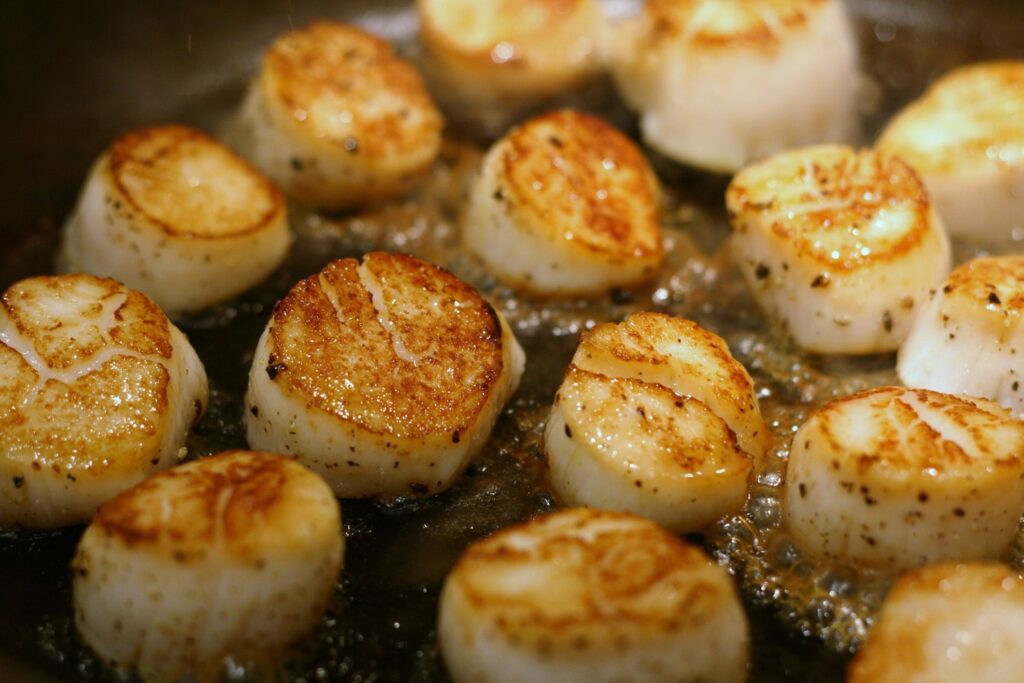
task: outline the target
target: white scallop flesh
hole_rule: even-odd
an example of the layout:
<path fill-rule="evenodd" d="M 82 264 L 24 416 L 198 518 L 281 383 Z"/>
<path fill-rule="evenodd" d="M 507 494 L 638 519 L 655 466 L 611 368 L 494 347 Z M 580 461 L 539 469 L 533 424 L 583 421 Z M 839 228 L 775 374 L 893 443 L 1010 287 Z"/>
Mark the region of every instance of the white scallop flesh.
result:
<path fill-rule="evenodd" d="M 570 110 L 561 110 L 537 117 L 512 130 L 489 150 L 462 220 L 462 242 L 500 281 L 518 290 L 539 295 L 575 295 L 600 294 L 612 288 L 639 284 L 655 276 L 664 257 L 659 220 L 658 181 L 644 156 L 632 141 L 599 118 Z"/>
<path fill-rule="evenodd" d="M 931 566 L 908 573 L 899 579 L 888 594 L 871 632 L 849 669 L 847 680 L 853 683 L 1018 683 L 1024 665 L 1024 584 L 1016 571 L 997 563 L 950 563 Z"/>
<path fill-rule="evenodd" d="M 442 656 L 455 683 L 575 683 L 740 682 L 746 680 L 749 645 L 748 627 L 738 596 L 727 571 L 713 563 L 699 550 L 646 520 L 631 515 L 572 508 L 503 530 L 470 546 L 445 581 L 440 600 L 438 630 Z"/>
<path fill-rule="evenodd" d="M 178 463 L 191 425 L 199 418 L 208 400 L 206 372 L 186 338 L 147 297 L 112 280 L 83 275 L 34 277 L 14 284 L 0 297 L 0 462 L 0 528 L 22 527 L 51 528 L 87 522 L 101 504 L 151 473 Z"/>
<path fill-rule="evenodd" d="M 81 539 L 73 562 L 75 621 L 83 640 L 105 661 L 121 670 L 138 672 L 143 680 L 154 682 L 175 681 L 185 678 L 202 683 L 224 680 L 226 665 L 247 666 L 266 672 L 278 667 L 283 649 L 313 631 L 334 590 L 343 559 L 344 541 L 338 504 L 325 482 L 289 458 L 261 452 L 233 451 L 183 464 L 127 490 L 102 507 Z"/>
<path fill-rule="evenodd" d="M 897 158 L 878 152 L 838 146 L 821 146 L 786 152 L 744 169 L 731 181 L 725 197 L 733 230 L 730 246 L 733 257 L 760 308 L 771 318 L 781 323 L 799 346 L 816 353 L 849 354 L 881 353 L 897 349 L 909 331 L 915 313 L 950 270 L 950 243 L 921 183 L 911 168 Z"/>
<path fill-rule="evenodd" d="M 485 444 L 505 404 L 517 388 L 526 359 L 505 320 L 475 290 L 442 269 L 409 256 L 372 252 L 361 259 L 335 260 L 317 274 L 298 283 L 278 305 L 257 346 L 250 375 L 245 414 L 247 440 L 252 447 L 297 455 L 302 463 L 321 474 L 339 497 L 431 495 L 448 487 Z"/>
<path fill-rule="evenodd" d="M 181 126 L 161 126 L 134 131 L 118 138 L 93 166 L 75 208 L 65 224 L 58 265 L 61 270 L 112 277 L 146 294 L 171 316 L 196 311 L 232 298 L 262 281 L 284 260 L 291 242 L 283 196 L 265 177 L 217 141 L 200 132 Z"/>
<path fill-rule="evenodd" d="M 731 173 L 754 160 L 790 148 L 814 144 L 848 142 L 855 131 L 859 79 L 855 40 L 841 0 L 648 0 L 641 14 L 619 26 L 610 51 L 612 74 L 625 101 L 640 114 L 641 129 L 645 142 L 672 159 L 712 171 Z"/>
<path fill-rule="evenodd" d="M 1024 310 L 1024 257 L 1017 256 L 980 257 L 959 266 L 935 292 L 914 320 L 910 333 L 900 349 L 897 365 L 900 380 L 909 387 L 920 387 L 948 393 L 963 394 L 991 399 L 1009 409 L 1017 416 L 1024 416 L 1024 326 L 1020 323 Z"/>
<path fill-rule="evenodd" d="M 944 560 L 1000 559 L 1014 541 L 1024 504 L 1024 425 L 999 405 L 986 400 L 948 395 L 921 389 L 890 387 L 864 391 L 832 402 L 815 412 L 795 434 L 789 458 L 782 512 L 787 530 L 799 549 L 809 556 L 837 559 L 850 564 L 898 570 Z"/>
<path fill-rule="evenodd" d="M 951 236 L 973 242 L 1007 247 L 1024 239 L 1024 73 L 1024 61 L 1001 61 L 975 64 L 959 68 L 938 79 L 923 96 L 911 103 L 892 119 L 877 142 L 880 148 L 899 156 L 912 165 L 922 178 Z"/>
<path fill-rule="evenodd" d="M 443 119 L 413 66 L 395 55 L 389 43 L 358 28 L 337 22 L 319 21 L 279 37 L 263 56 L 260 73 L 250 86 L 231 134 L 231 143 L 297 201 L 329 211 L 348 210 L 408 193 L 431 167 L 440 150 Z"/>
<path fill-rule="evenodd" d="M 637 313 L 618 324 L 606 323 L 585 334 L 556 396 L 545 430 L 545 447 L 549 480 L 557 496 L 567 504 L 626 511 L 641 515 L 678 532 L 697 531 L 744 505 L 753 468 L 771 446 L 771 431 L 761 416 L 750 376 L 731 355 L 724 341 L 690 321 L 655 313 Z"/>

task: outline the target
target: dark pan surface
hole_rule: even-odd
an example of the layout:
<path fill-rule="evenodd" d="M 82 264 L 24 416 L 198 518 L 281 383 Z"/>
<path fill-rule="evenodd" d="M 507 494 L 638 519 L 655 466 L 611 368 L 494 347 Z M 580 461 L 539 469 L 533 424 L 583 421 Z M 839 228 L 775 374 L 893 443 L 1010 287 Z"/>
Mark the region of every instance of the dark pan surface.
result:
<path fill-rule="evenodd" d="M 259 53 L 277 34 L 318 17 L 354 20 L 398 42 L 414 34 L 415 23 L 406 1 L 249 0 L 136 3 L 125 1 L 5 3 L 0 29 L 0 91 L 3 95 L 0 166 L 0 289 L 27 275 L 49 272 L 59 227 L 93 158 L 117 135 L 135 126 L 172 121 L 220 131 L 256 66 Z M 540 484 L 536 431 L 576 341 L 572 310 L 558 313 L 571 323 L 542 322 L 520 336 L 529 357 L 528 372 L 513 411 L 500 422 L 494 442 L 453 491 L 426 502 L 346 503 L 347 566 L 333 606 L 311 641 L 297 649 L 280 677 L 287 680 L 388 681 L 445 681 L 436 650 L 433 622 L 439 585 L 466 542 L 554 504 Z M 920 93 L 928 81 L 957 64 L 991 57 L 1024 57 L 1024 3 L 993 0 L 858 0 L 850 4 L 861 35 L 863 67 L 875 83 L 875 98 L 865 115 L 868 139 L 896 108 Z M 0 535 L 0 681 L 114 680 L 77 640 L 71 618 L 69 561 L 81 529 L 53 533 Z M 287 266 L 255 291 L 227 306 L 182 324 L 206 364 L 213 388 L 212 405 L 189 448 L 198 455 L 245 444 L 239 427 L 240 401 L 253 346 L 273 302 L 294 282 L 334 256 L 352 254 L 369 247 L 398 246 L 381 236 L 380 225 L 407 223 L 416 206 L 375 217 L 353 234 L 306 230 Z M 789 634 L 768 607 L 750 604 L 755 658 L 751 681 L 841 681 L 845 660 L 815 640 Z M 659 172 L 680 206 L 696 212 L 709 224 L 721 225 L 724 182 L 659 161 Z M 454 202 L 441 199 L 424 215 L 449 225 Z M 757 319 L 717 320 L 712 316 L 699 322 L 728 329 L 759 324 Z M 415 243 L 423 253 L 448 253 L 444 236 Z M 710 228 L 694 238 L 710 252 L 722 235 Z M 626 303 L 614 302 L 601 308 L 606 318 L 624 314 Z M 446 170 L 466 157 L 452 151 Z M 308 217 L 297 213 L 295 223 L 309 227 Z"/>

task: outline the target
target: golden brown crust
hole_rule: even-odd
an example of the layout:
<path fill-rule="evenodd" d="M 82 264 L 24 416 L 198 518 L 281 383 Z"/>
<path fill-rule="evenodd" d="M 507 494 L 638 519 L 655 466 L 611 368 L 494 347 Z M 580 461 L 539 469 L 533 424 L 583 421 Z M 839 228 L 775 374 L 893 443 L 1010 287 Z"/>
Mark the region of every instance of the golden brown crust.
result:
<path fill-rule="evenodd" d="M 502 330 L 493 308 L 470 287 L 443 269 L 405 255 L 370 253 L 360 263 L 352 259 L 334 261 L 318 274 L 298 283 L 276 307 L 270 326 L 270 363 L 266 372 L 283 390 L 303 396 L 309 406 L 378 434 L 387 434 L 400 438 L 423 438 L 443 434 L 457 442 L 483 410 L 503 370 Z"/>
<path fill-rule="evenodd" d="M 700 365 L 676 358 L 681 371 L 702 375 L 711 372 L 720 378 L 716 388 L 736 402 L 753 410 L 753 380 L 742 365 L 736 361 L 724 340 L 719 336 L 704 329 L 691 320 L 653 312 L 640 312 L 631 316 L 621 325 L 606 323 L 581 334 L 580 358 L 573 361 L 586 365 L 586 358 L 598 351 L 608 353 L 619 361 L 658 365 L 668 362 L 666 355 L 656 349 L 652 342 L 674 331 L 678 335 L 676 343 L 686 340 L 699 349 L 701 357 L 710 357 L 713 363 Z M 622 335 L 628 339 L 629 343 L 623 343 Z"/>
<path fill-rule="evenodd" d="M 457 56 L 466 61 L 513 69 L 530 68 L 530 45 L 582 12 L 590 11 L 592 0 L 499 0 L 483 3 L 473 1 L 457 4 L 447 0 L 419 0 L 418 5 L 422 32 L 428 42 L 447 51 L 448 56 Z M 502 43 L 507 46 L 508 55 L 494 53 L 495 48 Z"/>
<path fill-rule="evenodd" d="M 511 210 L 526 213 L 533 226 L 548 226 L 555 239 L 571 239 L 574 243 L 612 259 L 658 258 L 663 251 L 658 220 L 658 191 L 656 178 L 643 155 L 632 141 L 598 118 L 570 110 L 561 110 L 537 117 L 513 130 L 503 141 L 500 178 L 509 185 L 498 190 L 503 200 L 512 204 Z"/>
<path fill-rule="evenodd" d="M 1024 614 L 1024 584 L 1017 573 L 1001 563 L 970 562 L 934 564 L 902 575 L 887 595 L 885 604 L 867 643 L 858 653 L 848 670 L 848 680 L 854 683 L 936 680 L 920 678 L 944 669 L 935 656 L 948 656 L 947 652 L 934 652 L 936 646 L 958 644 L 955 661 L 963 668 L 941 680 L 962 680 L 957 677 L 970 667 L 970 657 L 985 657 L 977 662 L 976 672 L 986 671 L 993 663 L 988 657 L 995 656 L 1008 645 L 1016 651 L 1019 643 L 977 642 L 977 638 L 993 634 L 971 632 L 970 627 L 986 621 L 983 610 L 1004 612 L 997 616 L 992 614 L 987 618 L 993 629 L 1006 622 L 1006 613 Z M 1007 640 L 1016 640 L 1017 634 L 1007 633 Z M 928 643 L 933 636 L 938 642 Z"/>
<path fill-rule="evenodd" d="M 450 581 L 457 582 L 469 604 L 508 640 L 543 652 L 599 650 L 646 642 L 648 637 L 662 633 L 684 632 L 706 621 L 729 596 L 730 585 L 717 579 L 704 553 L 654 524 L 629 515 L 585 509 L 574 509 L 511 527 L 469 547 L 452 572 Z M 526 584 L 512 580 L 511 586 L 505 581 L 521 572 L 534 572 L 538 578 Z"/>
<path fill-rule="evenodd" d="M 690 320 L 653 312 L 640 312 L 630 316 L 620 324 L 606 323 L 584 333 L 573 361 L 575 367 L 616 377 L 628 377 L 648 383 L 659 383 L 678 394 L 696 396 L 727 422 L 743 448 L 755 459 L 761 457 L 772 445 L 771 431 L 761 417 L 754 393 L 753 381 L 746 369 L 733 357 L 725 340 Z"/>
<path fill-rule="evenodd" d="M 167 389 L 170 379 L 167 369 L 158 362 L 125 356 L 115 357 L 71 382 L 49 379 L 40 381 L 23 360 L 6 360 L 17 353 L 5 347 L 0 347 L 0 354 L 6 357 L 0 368 L 13 362 L 21 366 L 14 386 L 0 386 L 0 400 L 9 407 L 0 414 L 0 451 L 27 474 L 29 470 L 50 472 L 58 478 L 65 477 L 73 484 L 82 477 L 100 479 L 121 473 L 128 474 L 153 467 L 156 463 L 147 461 L 160 453 L 168 406 Z M 130 381 L 130 390 L 125 388 L 127 377 Z"/>
<path fill-rule="evenodd" d="M 971 260 L 954 269 L 945 282 L 942 289 L 947 301 L 959 300 L 989 309 L 1002 315 L 1018 317 L 1024 313 L 1024 256 L 1007 255 L 994 257 L 982 257 Z"/>
<path fill-rule="evenodd" d="M 916 249 L 932 231 L 930 203 L 924 186 L 914 171 L 900 159 L 874 150 L 856 150 L 839 146 L 821 146 L 782 154 L 746 169 L 736 176 L 727 191 L 727 205 L 737 231 L 742 232 L 755 223 L 767 225 L 776 240 L 787 243 L 795 257 L 810 259 L 832 272 L 851 272 L 871 265 L 897 261 Z M 887 224 L 876 230 L 872 224 L 882 211 L 906 211 L 909 218 L 901 225 Z"/>
<path fill-rule="evenodd" d="M 168 551 L 181 563 L 199 559 L 206 553 L 224 551 L 244 556 L 253 552 L 266 552 L 268 548 L 299 542 L 305 531 L 303 521 L 309 512 L 309 506 L 333 501 L 326 486 L 317 476 L 286 457 L 265 452 L 235 450 L 188 463 L 154 475 L 120 494 L 99 509 L 93 523 L 99 530 L 129 546 L 145 546 Z"/>
<path fill-rule="evenodd" d="M 15 284 L 0 299 L 4 315 L 0 320 L 0 439 L 0 451 L 16 471 L 45 471 L 73 483 L 80 477 L 103 477 L 151 469 L 150 458 L 159 458 L 169 417 L 168 394 L 171 378 L 167 364 L 173 353 L 169 322 L 152 301 L 114 281 L 82 275 L 31 278 Z"/>
<path fill-rule="evenodd" d="M 649 0 L 645 11 L 649 27 L 644 41 L 655 50 L 662 45 L 674 45 L 684 41 L 690 49 L 707 50 L 746 48 L 775 49 L 781 42 L 784 33 L 802 29 L 828 0 L 718 0 L 713 3 L 702 0 Z"/>
<path fill-rule="evenodd" d="M 319 21 L 284 35 L 275 42 L 264 56 L 262 77 L 270 101 L 280 103 L 293 123 L 312 137 L 332 145 L 349 154 L 384 161 L 393 156 L 414 155 L 421 151 L 423 140 L 439 136 L 443 121 L 415 69 L 408 63 L 396 56 L 387 42 L 352 26 L 335 22 Z M 347 114 L 350 120 L 342 127 L 334 120 Z M 350 124 L 359 135 L 340 132 Z M 432 159 L 425 157 L 425 165 Z"/>
<path fill-rule="evenodd" d="M 924 174 L 950 172 L 962 165 L 989 162 L 1018 166 L 1020 162 L 1019 152 L 1013 151 L 1008 159 L 1001 154 L 1003 146 L 1024 144 L 1024 123 L 1020 114 L 1024 109 L 1024 61 L 1007 60 L 975 64 L 955 69 L 932 84 L 926 93 L 899 113 L 884 131 L 878 143 L 880 147 L 903 158 Z"/>
<path fill-rule="evenodd" d="M 890 477 L 901 479 L 924 477 L 936 482 L 947 480 L 961 484 L 964 476 L 978 477 L 983 471 L 986 476 L 1017 475 L 1024 457 L 1024 423 L 1014 419 L 1007 410 L 987 400 L 963 398 L 922 389 L 884 387 L 865 391 L 830 402 L 813 413 L 815 427 L 814 438 L 824 438 L 828 454 L 837 459 L 834 466 L 855 469 L 859 478 Z M 874 419 L 870 448 L 851 450 L 847 441 L 848 432 L 833 423 L 851 405 L 868 405 Z M 942 430 L 925 420 L 940 414 L 944 421 Z"/>
<path fill-rule="evenodd" d="M 594 439 L 595 451 L 606 454 L 613 465 L 630 463 L 636 468 L 635 479 L 712 477 L 720 479 L 750 472 L 754 466 L 751 456 L 742 450 L 728 424 L 703 402 L 689 396 L 680 396 L 662 385 L 624 378 L 614 379 L 570 365 L 559 391 L 560 401 L 569 408 L 565 420 L 575 434 Z M 623 419 L 622 412 L 639 414 L 640 419 L 629 421 Z M 592 435 L 611 434 L 604 443 Z M 616 433 L 628 425 L 632 425 L 627 433 Z"/>
<path fill-rule="evenodd" d="M 112 145 L 106 163 L 109 177 L 121 198 L 136 212 L 169 236 L 196 239 L 213 239 L 242 236 L 260 231 L 284 211 L 284 197 L 271 182 L 232 151 L 204 133 L 180 125 L 168 125 L 140 129 L 121 136 Z"/>
<path fill-rule="evenodd" d="M 112 341 L 129 352 L 170 358 L 172 351 L 167 318 L 149 298 L 111 279 L 80 275 L 29 278 L 14 284 L 0 298 L 0 304 L 21 337 L 29 341 L 42 362 L 52 369 L 64 369 L 91 359 Z M 64 314 L 55 318 L 53 304 L 59 300 Z"/>

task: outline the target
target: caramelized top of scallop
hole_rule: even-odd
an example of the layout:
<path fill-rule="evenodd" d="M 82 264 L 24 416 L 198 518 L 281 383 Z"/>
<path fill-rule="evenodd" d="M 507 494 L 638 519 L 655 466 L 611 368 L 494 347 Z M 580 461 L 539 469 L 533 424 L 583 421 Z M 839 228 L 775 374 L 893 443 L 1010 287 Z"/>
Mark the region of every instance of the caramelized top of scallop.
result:
<path fill-rule="evenodd" d="M 120 494 L 99 509 L 93 524 L 101 531 L 127 545 L 169 555 L 181 562 L 198 561 L 211 554 L 225 554 L 244 560 L 258 560 L 261 555 L 296 548 L 307 548 L 310 541 L 340 532 L 337 502 L 327 485 L 315 474 L 287 457 L 263 452 L 236 450 L 190 462 L 154 475 Z"/>
<path fill-rule="evenodd" d="M 265 54 L 261 74 L 261 84 L 268 101 L 278 105 L 296 130 L 321 143 L 325 143 L 354 156 L 385 161 L 392 156 L 417 155 L 424 150 L 434 150 L 444 122 L 413 66 L 398 57 L 387 42 L 355 27 L 336 22 L 318 21 L 278 38 Z"/>
<path fill-rule="evenodd" d="M 789 33 L 803 29 L 831 0 L 649 0 L 645 7 L 643 19 L 646 23 L 646 37 L 655 51 L 661 47 L 684 45 L 690 49 L 703 50 L 750 48 L 777 48 Z"/>
<path fill-rule="evenodd" d="M 831 457 L 834 469 L 855 471 L 857 480 L 900 481 L 912 486 L 921 480 L 933 483 L 945 482 L 952 486 L 968 488 L 984 478 L 1016 478 L 1024 474 L 1024 422 L 1014 419 L 1009 411 L 986 399 L 959 397 L 927 390 L 886 387 L 862 392 L 828 403 L 813 414 L 798 438 L 807 439 L 822 459 Z M 866 431 L 856 426 L 870 423 L 873 429 Z"/>
<path fill-rule="evenodd" d="M 728 425 L 731 443 L 734 436 L 743 450 L 754 458 L 762 457 L 772 444 L 771 431 L 763 420 L 755 398 L 753 380 L 742 365 L 732 355 L 724 340 L 689 320 L 651 312 L 638 312 L 617 324 L 605 323 L 584 334 L 573 358 L 573 367 L 613 377 L 660 385 L 680 397 L 691 397 L 706 405 Z"/>
<path fill-rule="evenodd" d="M 519 216 L 557 241 L 566 240 L 611 258 L 657 257 L 663 252 L 658 217 L 658 187 L 656 178 L 645 157 L 631 140 L 598 118 L 570 110 L 561 110 L 534 118 L 511 131 L 496 147 L 501 156 L 498 196 L 507 203 L 509 212 Z"/>
<path fill-rule="evenodd" d="M 942 290 L 948 306 L 966 305 L 975 310 L 982 308 L 1000 316 L 1011 316 L 1018 317 L 1024 314 L 1024 256 L 1012 255 L 982 257 L 971 260 L 954 269 L 943 285 Z"/>
<path fill-rule="evenodd" d="M 447 590 L 460 590 L 471 607 L 487 621 L 480 628 L 494 628 L 519 645 L 543 653 L 575 652 L 644 645 L 653 637 L 675 634 L 696 628 L 715 615 L 723 601 L 735 601 L 735 591 L 726 573 L 711 563 L 700 549 L 690 546 L 653 523 L 631 515 L 587 509 L 570 509 L 511 527 L 470 546 L 451 573 Z"/>
<path fill-rule="evenodd" d="M 495 311 L 476 291 L 445 270 L 409 256 L 371 252 L 361 262 L 351 259 L 334 261 L 318 274 L 298 283 L 276 307 L 270 326 L 270 361 L 266 371 L 283 390 L 303 396 L 312 407 L 376 433 L 411 439 L 446 433 L 455 441 L 478 418 L 503 371 L 503 329 Z"/>
<path fill-rule="evenodd" d="M 958 167 L 982 164 L 997 164 L 1012 167 L 1024 164 L 1024 61 L 997 61 L 966 66 L 952 71 L 935 82 L 921 98 L 913 102 L 895 117 L 883 133 L 878 144 L 891 153 L 898 155 L 923 173 L 948 171 Z"/>
<path fill-rule="evenodd" d="M 795 256 L 811 259 L 835 272 L 853 271 L 875 263 L 898 259 L 919 245 L 934 228 L 931 207 L 925 188 L 916 173 L 903 161 L 886 153 L 831 145 L 801 149 L 783 153 L 748 167 L 735 176 L 727 191 L 726 202 L 735 231 L 756 230 L 772 234 L 777 240 L 784 241 Z"/>
<path fill-rule="evenodd" d="M 141 460 L 160 452 L 169 415 L 168 394 L 171 378 L 168 365 L 173 353 L 170 322 L 149 298 L 114 281 L 86 275 L 32 277 L 12 285 L 0 298 L 0 436 L 0 452 L 30 468 L 52 470 L 55 474 L 71 478 L 139 470 Z M 197 418 L 202 406 L 196 405 Z"/>
<path fill-rule="evenodd" d="M 168 125 L 142 129 L 125 134 L 114 142 L 107 157 L 107 171 L 120 196 L 129 206 L 115 210 L 137 213 L 170 236 L 192 238 L 218 238 L 244 235 L 264 228 L 284 210 L 284 200 L 279 190 L 260 173 L 222 144 L 203 133 L 183 126 Z"/>

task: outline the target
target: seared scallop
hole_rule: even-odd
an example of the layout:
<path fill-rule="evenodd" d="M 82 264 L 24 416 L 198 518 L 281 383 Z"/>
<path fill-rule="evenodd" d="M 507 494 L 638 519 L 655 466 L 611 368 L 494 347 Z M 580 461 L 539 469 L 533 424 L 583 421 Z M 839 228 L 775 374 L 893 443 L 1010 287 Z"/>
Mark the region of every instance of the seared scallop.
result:
<path fill-rule="evenodd" d="M 853 683 L 1014 683 L 1020 681 L 1024 665 L 1024 586 L 1017 572 L 997 563 L 948 564 L 926 567 L 909 573 L 899 579 L 889 593 L 868 639 L 849 669 L 848 682 Z"/>
<path fill-rule="evenodd" d="M 430 167 L 439 152 L 443 120 L 413 66 L 396 56 L 388 43 L 351 25 L 321 21 L 283 35 L 265 53 L 259 75 L 249 88 L 237 124 L 234 141 L 248 157 L 297 201 L 325 209 L 341 211 L 407 192 Z"/>
<path fill-rule="evenodd" d="M 186 436 L 207 402 L 207 382 L 204 369 L 186 338 L 147 297 L 112 280 L 83 275 L 34 277 L 12 285 L 0 298 L 0 527 L 54 528 L 88 521 L 102 503 L 156 471 L 174 465 L 183 453 Z"/>
<path fill-rule="evenodd" d="M 601 4 L 596 0 L 417 0 L 421 39 L 425 48 L 426 72 L 447 109 L 457 117 L 483 124 L 484 130 L 499 134 L 523 112 L 564 91 L 577 88 L 595 75 L 599 66 L 600 49 L 605 27 Z"/>
<path fill-rule="evenodd" d="M 915 319 L 909 335 L 901 347 L 897 367 L 901 381 L 908 386 L 993 399 L 1019 416 L 1024 415 L 1024 327 L 1020 322 L 1024 311 L 1024 256 L 1001 256 L 975 259 L 955 269 Z"/>
<path fill-rule="evenodd" d="M 136 670 L 145 681 L 219 681 L 228 657 L 237 665 L 251 662 L 271 668 L 282 648 L 313 631 L 333 592 L 342 563 L 344 543 L 339 507 L 328 486 L 317 476 L 286 457 L 261 452 L 233 451 L 182 465 L 152 477 L 121 494 L 102 507 L 83 535 L 73 562 L 75 618 L 82 639 L 107 662 L 123 670 Z"/>
<path fill-rule="evenodd" d="M 959 68 L 937 80 L 922 97 L 909 105 L 892 120 L 879 140 L 879 147 L 904 159 L 920 174 L 951 235 L 976 242 L 1005 243 L 1024 239 L 1024 81 L 1024 60 L 977 64 Z"/>
<path fill-rule="evenodd" d="M 250 375 L 245 418 L 248 441 L 252 447 L 298 455 L 301 462 L 322 475 L 340 497 L 427 495 L 446 489 L 485 443 L 502 409 L 518 385 L 526 359 L 504 319 L 470 287 L 438 267 L 405 255 L 370 253 L 360 260 L 335 260 L 317 274 L 298 283 L 278 305 L 257 347 Z"/>
<path fill-rule="evenodd" d="M 557 495 L 569 504 L 627 511 L 647 517 L 677 532 L 697 531 L 724 515 L 742 508 L 754 465 L 772 444 L 770 429 L 761 417 L 750 375 L 731 355 L 725 341 L 690 321 L 655 313 L 636 313 L 620 324 L 606 323 L 583 336 L 555 400 L 544 435 L 550 481 Z"/>
<path fill-rule="evenodd" d="M 986 400 L 953 396 L 921 389 L 883 388 L 861 392 L 832 402 L 815 412 L 794 436 L 788 466 L 783 516 L 795 544 L 809 556 L 833 558 L 859 565 L 891 569 L 903 569 L 938 561 L 1000 558 L 1013 542 L 1024 507 L 1024 424 L 996 404 Z"/>
<path fill-rule="evenodd" d="M 612 73 L 626 102 L 641 113 L 641 130 L 646 143 L 670 157 L 690 165 L 724 173 L 732 172 L 754 160 L 785 149 L 818 143 L 847 141 L 855 129 L 855 103 L 858 85 L 856 44 L 840 0 L 649 0 L 640 15 L 620 26 L 611 51 Z"/>
<path fill-rule="evenodd" d="M 725 197 L 733 230 L 731 246 L 734 258 L 761 309 L 782 323 L 799 346 L 814 352 L 860 354 L 894 351 L 907 335 L 916 310 L 950 270 L 950 250 L 947 237 L 923 187 L 913 170 L 897 158 L 870 150 L 857 151 L 843 146 L 821 146 L 784 153 L 742 170 L 732 181 Z"/>
<path fill-rule="evenodd" d="M 644 519 L 625 514 L 576 509 L 555 513 L 502 531 L 470 546 L 445 581 L 440 600 L 438 633 L 443 658 L 455 683 L 574 683 L 640 683 L 715 681 L 725 683 L 746 680 L 749 640 L 746 620 L 735 589 L 726 570 L 710 562 L 703 552 Z"/>
<path fill-rule="evenodd" d="M 197 130 L 173 125 L 141 129 L 119 137 L 95 163 L 85 183 L 76 208 L 66 221 L 58 266 L 63 270 L 112 277 L 150 296 L 169 315 L 192 312 L 232 298 L 263 280 L 283 261 L 291 241 L 282 194 L 265 177 L 220 143 Z"/>
<path fill-rule="evenodd" d="M 659 224 L 657 179 L 636 144 L 600 119 L 570 110 L 562 110 L 535 118 L 514 129 L 489 150 L 463 219 L 462 241 L 502 282 L 521 290 L 543 295 L 572 295 L 600 293 L 611 288 L 636 284 L 654 276 L 664 257 Z"/>

